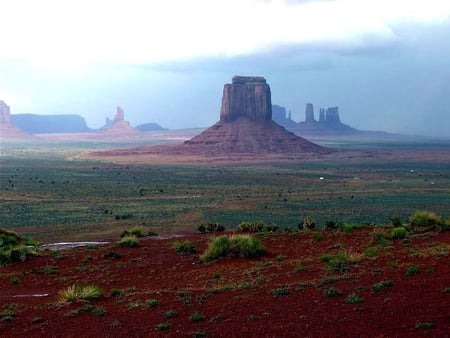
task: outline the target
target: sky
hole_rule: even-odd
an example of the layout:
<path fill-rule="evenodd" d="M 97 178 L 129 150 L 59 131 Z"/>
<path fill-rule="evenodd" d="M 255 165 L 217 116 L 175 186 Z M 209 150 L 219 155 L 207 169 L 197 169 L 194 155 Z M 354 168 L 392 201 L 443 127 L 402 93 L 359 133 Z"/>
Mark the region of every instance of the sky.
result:
<path fill-rule="evenodd" d="M 105 123 L 106 117 L 114 117 L 117 105 L 123 108 L 126 119 L 133 125 L 154 122 L 171 129 L 207 127 L 219 120 L 223 84 L 231 82 L 233 75 L 249 75 L 264 76 L 271 88 L 273 104 L 280 105 L 291 111 L 294 120 L 303 121 L 306 102 L 313 102 L 317 119 L 319 107 L 339 106 L 341 121 L 360 130 L 380 130 L 397 133 L 443 137 L 450 137 L 450 0 L 151 0 L 13 0 L 0 0 L 0 99 L 10 105 L 12 114 L 78 114 L 84 117 L 91 128 L 99 128 Z"/>

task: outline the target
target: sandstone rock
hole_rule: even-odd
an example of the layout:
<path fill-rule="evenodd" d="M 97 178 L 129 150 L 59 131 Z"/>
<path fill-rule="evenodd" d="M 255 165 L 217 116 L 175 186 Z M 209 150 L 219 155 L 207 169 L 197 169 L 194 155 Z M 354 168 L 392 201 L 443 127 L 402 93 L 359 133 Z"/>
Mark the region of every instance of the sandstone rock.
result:
<path fill-rule="evenodd" d="M 329 124 L 338 124 L 342 123 L 340 121 L 338 107 L 331 107 L 326 110 L 326 116 L 325 121 Z"/>
<path fill-rule="evenodd" d="M 4 101 L 0 100 L 0 138 L 32 138 L 33 136 L 16 127 L 12 121 L 11 113 L 10 112 L 10 108 Z"/>
<path fill-rule="evenodd" d="M 10 108 L 5 102 L 0 100 L 0 124 L 5 124 L 3 125 L 9 124 L 11 123 L 11 119 Z"/>
<path fill-rule="evenodd" d="M 308 123 L 315 122 L 314 113 L 313 105 L 312 103 L 308 103 L 306 104 L 305 115 L 305 122 Z"/>
<path fill-rule="evenodd" d="M 117 106 L 117 111 L 115 116 L 113 122 L 122 121 L 124 120 L 124 112 L 121 107 Z"/>
<path fill-rule="evenodd" d="M 140 132 L 133 128 L 128 121 L 125 120 L 124 112 L 121 107 L 117 106 L 116 114 L 114 118 L 111 123 L 105 126 L 96 133 L 103 135 L 106 135 L 110 137 L 120 136 L 121 137 L 136 134 Z"/>
<path fill-rule="evenodd" d="M 272 109 L 270 88 L 263 77 L 252 77 L 236 76 L 232 78 L 232 83 L 224 85 L 220 117 L 220 121 L 225 122 L 233 122 L 239 117 L 245 117 L 255 122 L 270 121 L 272 118 Z"/>
<path fill-rule="evenodd" d="M 324 122 L 325 120 L 325 110 L 324 108 L 320 108 L 319 113 L 319 122 Z"/>

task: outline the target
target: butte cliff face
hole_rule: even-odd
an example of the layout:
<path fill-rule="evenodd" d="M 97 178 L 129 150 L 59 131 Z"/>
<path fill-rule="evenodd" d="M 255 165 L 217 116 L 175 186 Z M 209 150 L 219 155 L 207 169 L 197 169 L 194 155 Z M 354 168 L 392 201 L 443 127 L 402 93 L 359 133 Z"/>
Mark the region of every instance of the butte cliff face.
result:
<path fill-rule="evenodd" d="M 11 114 L 10 112 L 10 108 L 5 102 L 0 100 L 0 138 L 29 138 L 33 137 L 33 136 L 16 127 L 12 120 Z"/>
<path fill-rule="evenodd" d="M 255 122 L 272 120 L 272 109 L 270 88 L 263 77 L 250 77 L 236 76 L 232 78 L 232 83 L 224 85 L 220 117 L 220 121 L 225 122 L 233 122 L 239 117 L 244 116 Z"/>

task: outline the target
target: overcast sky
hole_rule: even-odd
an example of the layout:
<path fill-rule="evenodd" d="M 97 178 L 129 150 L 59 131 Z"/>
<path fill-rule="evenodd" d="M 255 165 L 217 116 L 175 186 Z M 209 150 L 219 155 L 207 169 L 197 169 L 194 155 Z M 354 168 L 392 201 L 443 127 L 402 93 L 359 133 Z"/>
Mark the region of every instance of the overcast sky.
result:
<path fill-rule="evenodd" d="M 297 121 L 303 120 L 306 102 L 313 102 L 317 117 L 319 107 L 339 106 L 342 121 L 358 129 L 450 137 L 450 0 L 156 0 L 39 0 L 0 0 L 0 98 L 10 105 L 12 113 L 57 114 L 81 114 L 92 128 L 103 126 L 106 117 L 114 117 L 117 104 L 124 109 L 126 118 L 133 125 L 149 122 L 156 122 L 167 128 L 207 127 L 218 121 L 223 87 L 235 75 L 263 75 L 271 87 L 273 103 L 286 107 Z"/>

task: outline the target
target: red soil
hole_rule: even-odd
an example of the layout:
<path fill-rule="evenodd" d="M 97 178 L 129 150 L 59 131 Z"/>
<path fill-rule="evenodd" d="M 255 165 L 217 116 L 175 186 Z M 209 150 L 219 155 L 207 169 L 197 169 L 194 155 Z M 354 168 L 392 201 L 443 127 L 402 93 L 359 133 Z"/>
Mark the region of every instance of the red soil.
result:
<path fill-rule="evenodd" d="M 193 332 L 204 331 L 207 337 L 333 337 L 448 337 L 450 333 L 450 263 L 450 232 L 433 232 L 412 235 L 405 241 L 394 240 L 390 248 L 371 244 L 374 229 L 359 229 L 350 233 L 322 231 L 323 240 L 316 240 L 312 232 L 259 235 L 268 252 L 264 257 L 252 259 L 228 258 L 208 264 L 201 264 L 198 255 L 180 255 L 171 246 L 174 241 L 193 240 L 199 254 L 206 248 L 209 236 L 198 234 L 169 239 L 141 238 L 138 248 L 119 248 L 115 244 L 94 248 L 85 248 L 62 251 L 58 254 L 46 252 L 23 263 L 2 267 L 0 277 L 1 312 L 12 308 L 16 316 L 9 322 L 0 322 L 0 337 L 106 337 L 193 336 Z M 58 305 L 58 291 L 74 284 L 82 285 L 95 284 L 104 289 L 104 295 L 95 301 Z M 327 253 L 335 254 L 344 250 L 351 254 L 362 253 L 369 247 L 376 248 L 376 257 L 359 256 L 362 260 L 345 272 L 331 273 L 320 257 Z M 101 316 L 88 312 L 67 316 L 71 312 L 87 304 L 104 308 L 107 313 Z M 394 284 L 383 291 L 376 292 L 371 289 L 376 282 L 391 280 Z M 350 304 L 345 301 L 352 292 L 363 298 L 363 303 Z M 324 293 L 332 287 L 342 291 L 341 296 L 327 297 Z M 290 294 L 275 296 L 270 292 L 277 288 L 289 288 Z M 407 275 L 404 271 L 414 264 L 420 271 L 417 275 Z M 167 331 L 159 331 L 154 328 L 165 321 L 172 326 Z M 197 322 L 190 320 L 190 316 L 198 311 L 206 318 Z M 158 299 L 161 303 L 153 308 L 144 304 L 147 299 Z M 118 252 L 120 259 L 103 258 L 110 251 Z M 415 328 L 419 323 L 432 323 L 431 329 Z M 110 296 L 111 289 L 121 289 L 121 296 Z M 165 313 L 170 310 L 177 312 L 175 318 L 166 318 Z M 183 301 L 180 292 L 188 293 L 190 300 Z M 48 294 L 48 297 L 24 297 L 33 294 Z M 15 277 L 19 280 L 19 284 L 12 283 Z"/>

